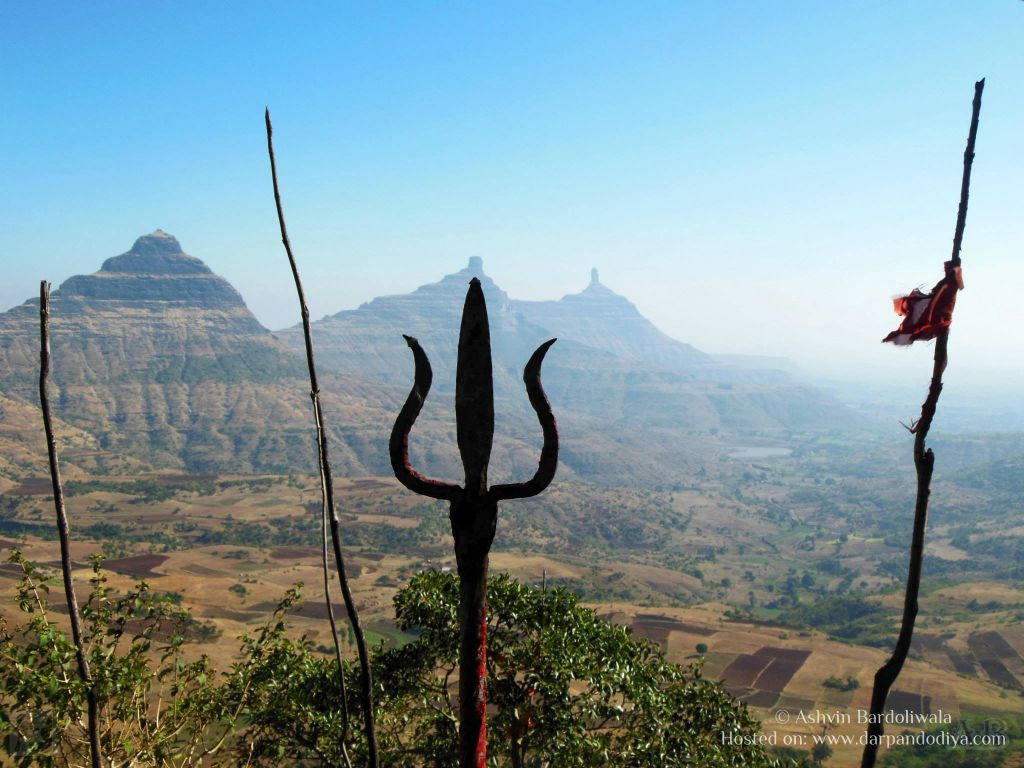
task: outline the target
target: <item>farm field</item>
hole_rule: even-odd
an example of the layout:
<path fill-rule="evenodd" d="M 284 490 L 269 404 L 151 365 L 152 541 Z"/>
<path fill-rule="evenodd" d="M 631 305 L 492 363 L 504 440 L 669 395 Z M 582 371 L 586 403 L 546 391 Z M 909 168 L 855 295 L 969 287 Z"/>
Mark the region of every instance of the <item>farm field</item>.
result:
<path fill-rule="evenodd" d="M 858 723 L 858 712 L 869 710 L 872 675 L 888 656 L 887 651 L 831 641 L 821 633 L 737 622 L 724 617 L 726 606 L 709 604 L 689 609 L 640 610 L 628 605 L 606 606 L 604 615 L 659 643 L 673 661 L 693 661 L 697 644 L 707 645 L 704 666 L 705 675 L 722 681 L 734 696 L 747 703 L 761 719 L 765 733 L 791 734 L 810 746 L 815 733 L 859 738 L 867 726 Z M 966 717 L 1024 718 L 1024 699 L 982 675 L 960 675 L 946 659 L 926 657 L 909 659 L 889 698 L 890 711 L 925 716 L 949 715 L 953 724 Z M 835 755 L 828 765 L 843 766 L 859 764 L 860 746 L 833 743 Z M 852 679 L 861 682 L 856 690 L 841 691 L 824 684 L 829 678 Z M 1004 657 L 1019 656 L 1024 647 L 1016 634 L 1017 646 L 999 647 Z M 1002 634 L 993 632 L 968 636 L 969 642 Z M 891 726 L 887 730 L 899 733 L 901 726 Z"/>
<path fill-rule="evenodd" d="M 875 569 L 865 554 L 885 545 L 878 539 L 849 537 L 843 544 L 845 572 L 832 579 L 825 564 L 840 542 L 823 540 L 807 547 L 804 536 L 782 537 L 752 503 L 732 498 L 711 484 L 696 490 L 660 494 L 567 485 L 554 490 L 548 504 L 510 505 L 500 524 L 491 566 L 527 583 L 565 586 L 580 593 L 599 614 L 658 644 L 672 660 L 688 664 L 702 656 L 705 675 L 720 680 L 762 720 L 765 732 L 809 739 L 815 734 L 861 735 L 856 713 L 868 707 L 871 679 L 888 650 L 834 635 L 836 627 L 787 621 L 794 609 L 765 607 L 788 591 L 804 608 L 842 597 L 838 584 L 859 580 L 870 587 L 855 597 L 878 609 L 882 629 L 893 634 L 899 595 L 882 580 L 849 575 L 862 558 L 865 576 Z M 90 553 L 103 552 L 110 585 L 123 589 L 143 578 L 156 590 L 174 595 L 204 629 L 195 648 L 224 670 L 236 659 L 239 635 L 264 624 L 287 589 L 302 581 L 305 603 L 291 617 L 292 630 L 326 652 L 330 644 L 322 582 L 318 487 L 290 476 L 196 476 L 164 474 L 102 477 L 68 482 L 79 595 L 86 592 Z M 954 720 L 978 715 L 1024 720 L 1024 633 L 1017 618 L 1024 594 L 1010 582 L 976 581 L 939 585 L 925 593 L 912 656 L 889 701 L 892 709 L 923 715 L 946 713 Z M 418 570 L 454 568 L 445 507 L 414 498 L 389 478 L 339 479 L 336 488 L 348 545 L 346 566 L 370 642 L 401 643 L 405 637 L 393 625 L 392 597 L 402 584 Z M 16 545 L 30 559 L 55 568 L 59 550 L 48 523 L 53 511 L 45 477 L 3 481 L 8 508 L 0 541 L 0 556 Z M 633 544 L 596 552 L 582 547 L 578 531 L 587 513 L 595 529 L 629 534 L 628 521 L 643 521 Z M 831 766 L 854 765 L 860 747 L 836 744 Z M 0 566 L 0 593 L 11 595 L 17 568 Z M 843 691 L 825 684 L 829 678 L 857 680 L 857 688 Z M 666 531 L 660 548 L 649 541 L 652 531 Z M 59 614 L 62 591 L 54 589 L 49 595 Z"/>
<path fill-rule="evenodd" d="M 856 714 L 869 706 L 871 676 L 887 655 L 882 650 L 834 642 L 819 633 L 737 622 L 724 617 L 728 607 L 714 602 L 688 608 L 652 608 L 617 602 L 591 605 L 602 616 L 656 642 L 674 662 L 687 663 L 697 660 L 696 646 L 706 644 L 704 675 L 722 681 L 734 696 L 747 703 L 763 723 L 764 732 L 781 738 L 789 733 L 810 742 L 814 734 L 840 734 L 856 739 L 863 731 Z M 314 548 L 282 547 L 267 551 L 215 546 L 162 554 L 138 555 L 106 561 L 112 586 L 124 588 L 143 577 L 157 590 L 178 593 L 195 618 L 216 628 L 218 635 L 193 647 L 210 656 L 218 668 L 226 670 L 237 657 L 238 635 L 264 624 L 284 591 L 301 580 L 307 600 L 290 620 L 294 634 L 305 634 L 326 652 L 330 641 L 323 598 L 319 551 Z M 924 715 L 947 713 L 953 720 L 972 715 L 1024 718 L 1024 699 L 984 679 L 989 658 L 1020 659 L 1024 633 L 1009 633 L 1013 646 L 997 631 L 968 636 L 967 641 L 983 655 L 969 677 L 927 659 L 909 661 L 890 700 L 892 709 Z M 358 552 L 349 558 L 347 567 L 371 642 L 402 642 L 402 635 L 392 625 L 391 601 L 401 574 L 414 564 L 409 558 Z M 492 567 L 528 581 L 545 572 L 549 579 L 579 575 L 582 569 L 547 558 L 522 558 L 499 553 Z M 54 566 L 54 542 L 34 541 L 23 548 L 27 557 Z M 80 592 L 88 579 L 89 542 L 78 542 L 74 548 Z M 855 765 L 860 748 L 837 745 L 831 766 Z M 832 676 L 855 678 L 864 684 L 855 691 L 835 691 L 824 684 Z M 0 589 L 9 593 L 16 574 L 9 565 L 0 570 Z M 59 588 L 49 595 L 55 607 L 63 608 Z M 779 711 L 790 713 L 787 722 L 779 721 Z M 232 590 L 238 584 L 245 588 L 244 595 Z M 827 717 L 829 725 L 814 722 Z"/>

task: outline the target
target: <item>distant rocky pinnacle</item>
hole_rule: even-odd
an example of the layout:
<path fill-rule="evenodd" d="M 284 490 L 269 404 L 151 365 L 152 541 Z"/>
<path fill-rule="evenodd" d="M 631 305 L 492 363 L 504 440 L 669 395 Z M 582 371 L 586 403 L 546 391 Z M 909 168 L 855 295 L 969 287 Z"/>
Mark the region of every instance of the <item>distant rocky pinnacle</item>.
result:
<path fill-rule="evenodd" d="M 625 359 L 678 371 L 691 371 L 710 362 L 709 357 L 690 345 L 667 336 L 642 315 L 635 305 L 600 282 L 598 269 L 592 267 L 590 282 L 583 291 L 565 296 L 557 301 L 511 301 L 511 308 L 533 323 L 549 329 L 560 338 L 573 340 L 592 347 L 607 350 Z"/>

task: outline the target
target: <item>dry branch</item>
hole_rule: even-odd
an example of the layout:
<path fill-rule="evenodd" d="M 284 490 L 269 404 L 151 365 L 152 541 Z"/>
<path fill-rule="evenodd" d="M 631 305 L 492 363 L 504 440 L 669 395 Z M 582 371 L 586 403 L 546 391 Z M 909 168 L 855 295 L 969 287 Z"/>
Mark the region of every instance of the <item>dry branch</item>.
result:
<path fill-rule="evenodd" d="M 324 546 L 323 559 L 325 597 L 333 638 L 341 683 L 344 724 L 342 738 L 342 748 L 347 737 L 348 717 L 343 668 L 339 640 L 331 602 L 326 546 L 326 528 L 330 530 L 334 558 L 347 615 L 355 637 L 360 664 L 361 696 L 368 750 L 368 766 L 376 768 L 378 763 L 370 664 L 365 638 L 347 578 L 340 541 L 340 523 L 334 501 L 333 480 L 329 461 L 328 440 L 324 424 L 310 328 L 309 313 L 301 280 L 287 231 L 280 194 L 272 136 L 272 124 L 268 107 L 265 113 L 268 152 L 271 168 L 275 202 L 282 240 L 289 262 L 299 300 L 317 439 L 322 501 L 322 519 Z M 346 763 L 349 758 L 345 750 Z"/>
<path fill-rule="evenodd" d="M 900 673 L 909 652 L 917 614 L 930 486 L 934 465 L 934 454 L 925 444 L 942 388 L 942 376 L 947 364 L 948 328 L 943 328 L 936 337 L 932 378 L 926 399 L 922 406 L 920 419 L 913 424 L 912 431 L 915 435 L 913 453 L 917 479 L 917 491 L 908 574 L 901 627 L 892 656 L 876 673 L 872 694 L 867 742 L 862 757 L 861 768 L 874 768 L 880 739 L 884 732 L 883 714 L 888 693 Z M 961 194 L 953 243 L 951 267 L 960 266 L 960 253 L 967 212 L 970 178 L 984 82 L 983 78 L 976 83 L 972 109 L 972 117 L 964 160 Z"/>
<path fill-rule="evenodd" d="M 78 603 L 74 589 L 70 548 L 70 531 L 66 510 L 49 400 L 48 383 L 50 368 L 49 311 L 50 283 L 42 280 L 40 288 L 40 367 L 39 392 L 45 432 L 61 553 L 61 565 L 65 595 L 68 608 L 80 679 L 87 688 L 88 727 L 92 768 L 100 768 L 102 764 L 102 755 L 99 736 L 98 707 L 95 685 L 92 679 L 83 641 Z"/>

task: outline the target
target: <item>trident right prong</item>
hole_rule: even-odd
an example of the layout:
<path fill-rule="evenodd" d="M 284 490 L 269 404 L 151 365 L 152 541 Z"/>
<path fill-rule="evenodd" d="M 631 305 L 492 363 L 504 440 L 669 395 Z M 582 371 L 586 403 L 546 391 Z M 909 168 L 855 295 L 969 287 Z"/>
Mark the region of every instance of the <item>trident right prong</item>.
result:
<path fill-rule="evenodd" d="M 554 478 L 558 459 L 558 443 L 557 424 L 548 399 L 542 386 L 540 376 L 542 363 L 547 352 L 556 339 L 551 339 L 540 346 L 531 357 L 524 370 L 523 378 L 531 404 L 536 412 L 543 431 L 544 439 L 537 471 L 528 482 L 495 485 L 490 490 L 490 494 L 497 500 L 503 500 L 532 497 L 542 492 Z"/>

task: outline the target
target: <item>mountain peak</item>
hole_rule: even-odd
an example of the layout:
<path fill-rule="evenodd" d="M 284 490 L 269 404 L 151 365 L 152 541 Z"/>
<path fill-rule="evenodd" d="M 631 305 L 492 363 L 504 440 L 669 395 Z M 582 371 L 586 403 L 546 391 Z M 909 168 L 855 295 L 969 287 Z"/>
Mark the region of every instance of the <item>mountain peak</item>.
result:
<path fill-rule="evenodd" d="M 454 293 L 459 296 L 464 295 L 467 283 L 477 282 L 484 291 L 489 309 L 496 310 L 507 305 L 508 297 L 494 281 L 483 269 L 483 259 L 479 256 L 471 256 L 468 261 L 467 266 L 457 272 L 444 276 L 440 282 L 423 286 L 417 290 L 431 292 L 439 290 L 446 294 Z"/>
<path fill-rule="evenodd" d="M 605 298 L 613 297 L 617 299 L 626 300 L 600 282 L 598 268 L 592 268 L 590 282 L 586 288 L 580 293 L 575 295 L 576 297 L 587 298 L 594 298 L 598 297 Z M 572 299 L 574 296 L 566 296 L 565 299 Z"/>
<path fill-rule="evenodd" d="M 183 253 L 179 241 L 172 235 L 160 229 L 156 229 L 153 233 L 139 237 L 135 242 L 130 252 L 141 254 L 163 253 L 174 254 L 179 254 Z"/>
<path fill-rule="evenodd" d="M 76 275 L 67 279 L 54 294 L 55 299 L 72 299 L 88 302 L 128 302 L 137 307 L 146 302 L 155 302 L 154 312 L 171 305 L 238 314 L 246 328 L 261 328 L 245 306 L 241 296 L 227 281 L 217 275 L 201 260 L 183 252 L 177 239 L 160 229 L 136 240 L 131 250 L 105 260 L 98 272 L 87 275 Z"/>
<path fill-rule="evenodd" d="M 483 259 L 479 256 L 471 256 L 468 261 L 467 267 L 462 270 L 462 273 L 470 275 L 475 278 L 484 277 L 483 264 Z"/>
<path fill-rule="evenodd" d="M 184 253 L 178 240 L 167 232 L 157 229 L 151 234 L 138 237 L 129 252 L 107 259 L 100 268 L 105 272 L 128 273 L 156 275 L 208 274 L 212 271 L 200 260 Z"/>

